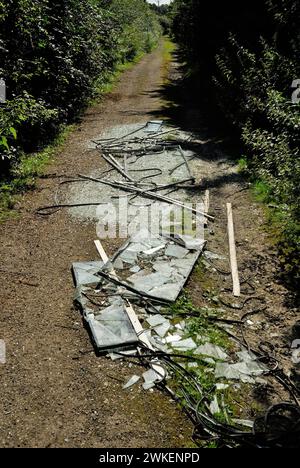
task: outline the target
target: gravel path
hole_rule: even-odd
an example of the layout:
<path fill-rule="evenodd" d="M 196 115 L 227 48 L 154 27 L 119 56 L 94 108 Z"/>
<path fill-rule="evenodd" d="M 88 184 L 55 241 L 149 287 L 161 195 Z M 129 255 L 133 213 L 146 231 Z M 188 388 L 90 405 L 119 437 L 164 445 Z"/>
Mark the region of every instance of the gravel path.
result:
<path fill-rule="evenodd" d="M 65 176 L 75 176 L 79 173 L 92 173 L 106 168 L 96 152 L 88 150 L 87 143 L 103 132 L 105 128 L 147 121 L 152 112 L 160 108 L 161 102 L 155 95 L 162 81 L 162 46 L 124 74 L 115 90 L 99 104 L 88 109 L 81 123 L 70 136 L 64 147 L 47 171 L 49 177 L 40 180 L 35 191 L 24 196 L 19 206 L 20 217 L 0 226 L 0 248 L 2 276 L 0 288 L 1 306 L 0 337 L 5 340 L 7 347 L 7 364 L 1 366 L 0 445 L 6 447 L 180 447 L 188 444 L 192 431 L 190 423 L 167 397 L 156 390 L 147 393 L 140 389 L 124 391 L 122 386 L 136 370 L 94 355 L 88 334 L 82 326 L 80 313 L 74 310 L 72 302 L 74 291 L 70 269 L 72 262 L 97 258 L 93 242 L 96 234 L 94 223 L 80 223 L 64 210 L 50 217 L 37 217 L 33 211 L 41 206 L 52 203 L 57 192 L 58 182 Z M 113 253 L 119 245 L 117 240 L 105 244 L 108 253 Z"/>
<path fill-rule="evenodd" d="M 87 332 L 83 329 L 79 312 L 74 310 L 72 300 L 74 290 L 70 269 L 71 263 L 96 259 L 94 244 L 96 233 L 93 211 L 62 210 L 49 217 L 36 216 L 35 209 L 52 204 L 57 196 L 68 201 L 104 198 L 109 192 L 93 184 L 80 184 L 76 187 L 59 187 L 58 183 L 67 176 L 76 178 L 78 174 L 97 175 L 109 168 L 89 142 L 117 128 L 129 129 L 153 119 L 161 118 L 185 130 L 197 126 L 200 131 L 192 150 L 199 156 L 191 165 L 201 189 L 197 195 L 201 199 L 204 189 L 211 191 L 211 212 L 217 219 L 208 229 L 208 249 L 227 258 L 219 267 L 221 271 L 228 270 L 228 247 L 226 229 L 226 202 L 233 202 L 240 273 L 245 278 L 250 278 L 255 287 L 255 295 L 265 297 L 266 311 L 255 316 L 244 332 L 248 342 L 253 348 L 270 341 L 285 372 L 291 371 L 291 327 L 297 318 L 297 310 L 290 307 L 290 293 L 279 283 L 277 256 L 266 227 L 264 215 L 260 206 L 254 202 L 235 166 L 217 144 L 218 136 L 209 136 L 192 97 L 180 90 L 181 104 L 162 99 L 168 92 L 162 46 L 124 74 L 113 92 L 99 104 L 89 108 L 47 171 L 46 176 L 38 181 L 37 189 L 25 195 L 17 206 L 20 216 L 0 226 L 1 282 L 0 286 L 1 310 L 0 338 L 5 340 L 7 348 L 7 363 L 0 366 L 1 382 L 0 421 L 0 446 L 7 447 L 184 447 L 190 444 L 192 425 L 168 397 L 156 390 L 146 393 L 137 386 L 126 392 L 121 387 L 138 369 L 94 355 Z M 232 287 L 229 275 L 222 275 L 215 269 L 208 268 L 204 274 L 196 270 L 186 288 L 197 307 L 214 307 L 215 295 L 222 295 Z M 244 417 L 251 419 L 258 397 L 268 405 L 283 398 L 279 389 L 270 386 L 259 395 L 249 392 L 238 404 L 246 409 Z M 113 254 L 123 242 L 120 238 L 103 242 L 108 254 Z M 172 86 L 181 85 L 180 72 L 175 62 L 171 67 Z M 237 319 L 248 310 L 238 311 L 227 308 L 227 317 Z M 163 158 L 162 167 L 168 162 Z"/>

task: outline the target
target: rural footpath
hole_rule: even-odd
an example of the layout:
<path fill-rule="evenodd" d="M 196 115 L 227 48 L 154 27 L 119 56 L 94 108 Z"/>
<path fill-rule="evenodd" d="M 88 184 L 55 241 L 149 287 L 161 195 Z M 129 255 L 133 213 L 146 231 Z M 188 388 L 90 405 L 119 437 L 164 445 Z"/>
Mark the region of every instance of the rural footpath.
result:
<path fill-rule="evenodd" d="M 193 447 L 200 438 L 195 423 L 179 402 L 158 385 L 147 390 L 139 383 L 124 389 L 124 385 L 135 375 L 140 376 L 144 371 L 135 358 L 114 359 L 97 352 L 83 322 L 81 312 L 74 302 L 74 283 L 70 268 L 75 262 L 100 261 L 94 242 L 97 236 L 95 219 L 83 216 L 84 209 L 57 209 L 42 216 L 39 210 L 43 207 L 89 201 L 89 190 L 81 183 L 67 184 L 82 174 L 90 177 L 111 170 L 109 163 L 99 155 L 99 149 L 91 143 L 109 137 L 117 128 L 134 129 L 157 120 L 189 141 L 193 155 L 190 166 L 194 182 L 193 195 L 201 200 L 205 193 L 209 196 L 208 220 L 205 231 L 205 246 L 179 298 L 170 309 L 186 320 L 185 339 L 202 347 L 202 360 L 207 361 L 200 379 L 202 387 L 217 389 L 210 403 L 210 411 L 223 425 L 235 422 L 241 431 L 251 429 L 254 420 L 273 406 L 284 401 L 294 405 L 297 401 L 292 344 L 293 328 L 297 320 L 297 311 L 292 304 L 291 293 L 279 282 L 277 250 L 268 229 L 264 209 L 254 197 L 249 184 L 232 156 L 228 140 L 211 126 L 194 101 L 192 93 L 184 86 L 182 65 L 176 51 L 170 52 L 168 42 L 162 38 L 158 47 L 121 75 L 111 92 L 98 102 L 90 106 L 59 148 L 32 191 L 25 193 L 15 206 L 19 216 L 5 220 L 0 226 L 1 283 L 0 288 L 1 309 L 0 338 L 6 342 L 6 364 L 1 366 L 0 443 L 1 447 L 184 448 Z M 241 293 L 235 297 L 232 293 L 232 271 L 230 243 L 228 237 L 228 205 L 233 213 L 236 252 Z M 224 363 L 218 375 L 228 381 L 219 380 L 210 366 L 214 358 L 237 366 L 237 352 L 244 367 L 240 373 L 229 375 Z M 117 238 L 100 240 L 107 256 L 112 257 L 126 240 Z M 187 353 L 191 359 L 191 370 L 196 362 L 189 349 L 177 347 L 177 354 Z M 99 186 L 99 199 L 103 199 L 103 186 Z M 93 198 L 97 195 L 98 186 L 93 185 Z M 208 338 L 203 343 L 198 335 L 202 333 Z M 195 310 L 200 316 L 200 322 L 195 321 Z M 205 322 L 201 322 L 201 312 L 205 315 Z"/>

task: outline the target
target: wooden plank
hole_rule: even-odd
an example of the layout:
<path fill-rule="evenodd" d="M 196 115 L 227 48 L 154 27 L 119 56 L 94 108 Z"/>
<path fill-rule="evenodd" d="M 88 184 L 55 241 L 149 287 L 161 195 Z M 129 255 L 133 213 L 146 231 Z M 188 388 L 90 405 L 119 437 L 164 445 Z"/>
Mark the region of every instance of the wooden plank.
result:
<path fill-rule="evenodd" d="M 148 338 L 132 306 L 128 300 L 128 306 L 125 306 L 126 311 L 136 333 L 140 341 L 150 350 L 155 351 L 154 347 L 153 347 Z M 166 376 L 166 372 L 163 366 L 159 362 L 157 358 L 153 358 L 150 362 L 150 367 L 157 373 L 161 380 L 164 380 Z"/>
<path fill-rule="evenodd" d="M 105 181 L 101 179 L 95 179 L 95 178 L 79 174 L 78 176 L 83 179 L 87 180 L 91 180 L 97 182 L 127 191 L 138 194 L 142 197 L 166 202 L 183 208 L 196 214 L 206 217 L 208 219 L 213 220 L 216 219 L 212 216 L 188 206 L 176 200 L 169 197 L 158 194 L 154 194 L 151 190 L 142 190 L 137 187 L 128 185 L 118 182 Z"/>
<path fill-rule="evenodd" d="M 210 194 L 209 190 L 207 190 L 205 191 L 204 200 L 204 212 L 207 216 L 209 214 L 210 204 Z"/>
<path fill-rule="evenodd" d="M 109 153 L 109 157 L 113 163 L 114 163 L 116 168 L 119 168 L 119 172 L 129 181 L 134 183 L 135 181 L 127 172 L 125 169 L 125 167 L 123 168 L 115 158 L 110 154 Z"/>
<path fill-rule="evenodd" d="M 128 301 L 128 305 L 125 308 L 127 313 L 134 328 L 136 333 L 141 341 L 150 349 L 154 351 L 154 349 L 149 340 L 146 334 L 144 333 L 145 331 L 142 326 L 131 304 Z"/>
<path fill-rule="evenodd" d="M 204 206 L 204 212 L 207 217 L 209 214 L 210 204 L 210 194 L 209 190 L 206 190 L 205 193 L 203 202 Z M 205 220 L 205 227 L 209 226 L 208 225 L 207 218 Z"/>
<path fill-rule="evenodd" d="M 102 157 L 106 160 L 106 162 L 116 169 L 121 175 L 131 182 L 134 182 L 134 178 L 133 180 L 129 175 L 125 173 L 124 169 L 120 165 L 110 154 L 100 153 Z"/>
<path fill-rule="evenodd" d="M 233 286 L 233 292 L 234 296 L 239 297 L 241 294 L 239 274 L 238 268 L 237 257 L 235 238 L 235 234 L 233 216 L 232 204 L 227 202 L 228 231 L 229 243 L 230 261 L 232 274 Z"/>

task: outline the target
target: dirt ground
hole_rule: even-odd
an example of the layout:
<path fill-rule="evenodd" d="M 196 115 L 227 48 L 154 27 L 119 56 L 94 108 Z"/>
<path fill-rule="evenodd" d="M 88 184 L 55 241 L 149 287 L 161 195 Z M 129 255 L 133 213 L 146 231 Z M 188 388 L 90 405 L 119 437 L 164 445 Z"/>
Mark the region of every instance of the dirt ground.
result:
<path fill-rule="evenodd" d="M 161 115 L 172 120 L 167 110 L 172 106 L 165 94 L 165 65 L 162 45 L 132 69 L 124 73 L 114 91 L 100 103 L 88 109 L 81 122 L 58 153 L 56 159 L 47 169 L 46 175 L 38 181 L 36 190 L 24 195 L 18 207 L 20 218 L 10 220 L 0 226 L 1 283 L 0 287 L 1 311 L 0 338 L 5 340 L 7 348 L 7 364 L 1 366 L 0 447 L 185 447 L 189 445 L 192 432 L 192 425 L 169 398 L 157 390 L 146 392 L 138 388 L 125 392 L 121 387 L 134 372 L 128 365 L 95 356 L 88 334 L 82 325 L 80 314 L 74 309 L 72 300 L 74 291 L 70 269 L 72 262 L 96 258 L 93 241 L 96 233 L 94 224 L 79 224 L 63 210 L 50 217 L 40 217 L 35 214 L 36 208 L 52 203 L 60 176 L 91 172 L 103 164 L 96 151 L 88 151 L 87 143 L 109 127 L 147 121 L 153 116 Z M 226 231 L 226 202 L 231 201 L 234 205 L 239 264 L 243 278 L 250 278 L 255 287 L 255 296 L 264 297 L 267 308 L 263 314 L 256 315 L 246 332 L 248 340 L 255 346 L 267 341 L 273 344 L 279 359 L 286 371 L 291 368 L 290 329 L 296 319 L 297 311 L 288 306 L 289 293 L 277 281 L 278 270 L 276 252 L 265 229 L 265 220 L 262 210 L 251 198 L 241 177 L 212 138 L 207 138 L 205 126 L 203 126 L 203 142 L 199 142 L 199 177 L 204 187 L 211 190 L 211 209 L 217 220 L 209 230 L 208 249 L 223 255 L 228 255 Z M 208 271 L 209 284 L 196 273 L 190 278 L 189 289 L 196 304 L 208 305 L 207 290 L 218 289 L 218 294 L 228 300 L 226 290 L 230 285 L 230 276 Z M 183 126 L 195 121 L 195 112 L 188 105 L 186 111 L 182 110 Z M 116 242 L 103 243 L 109 254 L 115 252 Z M 175 80 L 180 80 L 178 68 L 173 64 L 170 76 Z M 237 311 L 227 308 L 228 314 L 235 318 L 248 310 Z M 224 270 L 229 265 L 219 264 Z"/>
<path fill-rule="evenodd" d="M 122 391 L 122 386 L 135 370 L 94 355 L 88 334 L 82 326 L 80 314 L 74 310 L 72 302 L 74 291 L 70 269 L 72 262 L 96 258 L 93 242 L 96 236 L 95 225 L 76 225 L 64 211 L 52 217 L 42 218 L 33 214 L 36 208 L 52 202 L 57 183 L 57 178 L 40 179 L 36 191 L 24 195 L 19 207 L 20 219 L 9 221 L 0 227 L 1 283 L 0 289 L 1 307 L 0 337 L 5 340 L 7 348 L 7 364 L 1 367 L 0 436 L 0 445 L 6 447 L 179 447 L 186 446 L 190 439 L 192 428 L 189 422 L 169 399 L 158 391 L 147 393 L 137 389 L 133 392 Z M 86 173 L 98 167 L 101 162 L 98 153 L 88 151 L 86 142 L 99 135 L 104 128 L 116 125 L 149 120 L 151 111 L 160 107 L 160 100 L 152 96 L 162 82 L 162 47 L 123 75 L 116 89 L 101 103 L 89 109 L 85 114 L 82 122 L 68 140 L 53 164 L 47 170 L 48 175 L 75 175 L 81 172 Z M 114 253 L 114 245 L 109 243 L 105 247 L 109 253 Z"/>

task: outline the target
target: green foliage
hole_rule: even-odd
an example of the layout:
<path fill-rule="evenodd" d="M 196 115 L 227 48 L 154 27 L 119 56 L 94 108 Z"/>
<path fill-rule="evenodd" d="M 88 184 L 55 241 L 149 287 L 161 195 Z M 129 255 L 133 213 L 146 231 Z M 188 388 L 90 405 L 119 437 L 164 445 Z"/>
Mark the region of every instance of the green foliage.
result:
<path fill-rule="evenodd" d="M 40 139 L 44 137 L 44 140 L 49 140 L 51 129 L 50 125 L 54 125 L 58 120 L 58 111 L 55 109 L 50 109 L 46 107 L 43 101 L 35 99 L 26 92 L 24 92 L 14 99 L 6 101 L 0 108 L 0 156 L 3 162 L 9 163 L 16 162 L 26 147 L 31 147 L 31 138 L 36 139 L 35 144 L 38 145 Z M 22 150 L 20 151 L 20 145 L 22 145 Z"/>
<path fill-rule="evenodd" d="M 278 230 L 280 257 L 283 272 L 297 288 L 300 278 L 299 258 L 300 254 L 300 232 L 299 228 L 300 212 L 300 154 L 299 150 L 300 120 L 299 105 L 292 104 L 291 95 L 291 85 L 296 76 L 300 76 L 299 62 L 295 52 L 295 42 L 298 31 L 295 30 L 295 35 L 289 37 L 290 45 L 287 53 L 280 49 L 276 43 L 270 44 L 263 40 L 258 41 L 260 46 L 256 52 L 252 52 L 239 44 L 235 37 L 230 37 L 226 50 L 216 58 L 217 70 L 215 81 L 218 91 L 219 101 L 226 117 L 240 129 L 242 141 L 247 153 L 247 165 L 253 178 L 260 180 L 256 186 L 260 200 L 277 204 L 279 208 L 271 216 Z"/>
<path fill-rule="evenodd" d="M 67 123 L 75 119 L 93 94 L 95 87 L 99 89 L 107 82 L 108 78 L 119 62 L 134 58 L 142 52 L 148 51 L 156 44 L 161 30 L 157 18 L 145 0 L 8 0 L 4 3 L 0 0 L 0 77 L 6 81 L 8 101 L 0 106 L 0 170 L 2 174 L 10 170 L 23 153 L 37 150 L 50 142 L 60 129 L 61 124 Z"/>
<path fill-rule="evenodd" d="M 195 307 L 187 293 L 183 293 L 174 304 L 170 305 L 168 311 L 173 317 L 192 316 L 188 323 L 187 335 L 195 337 L 203 336 L 203 344 L 208 338 L 211 343 L 227 348 L 231 346 L 231 344 L 223 330 L 216 327 L 214 322 L 208 319 L 215 317 L 220 317 L 220 311 L 217 309 L 213 309 L 205 307 L 200 309 Z"/>
<path fill-rule="evenodd" d="M 247 158 L 245 157 L 243 157 L 239 159 L 238 163 L 239 167 L 239 171 L 244 174 L 247 174 L 248 172 L 248 167 Z"/>
<path fill-rule="evenodd" d="M 198 0 L 175 0 L 173 12 L 173 31 L 187 59 L 195 67 L 200 69 L 205 82 L 209 84 L 218 105 L 229 123 L 239 131 L 246 155 L 242 164 L 263 189 L 267 187 L 267 193 L 262 193 L 261 197 L 278 205 L 280 216 L 276 215 L 277 222 L 280 233 L 280 256 L 284 273 L 289 273 L 292 280 L 299 288 L 300 268 L 299 270 L 300 174 L 299 136 L 300 128 L 300 105 L 292 103 L 292 82 L 300 77 L 299 51 L 300 47 L 300 3 L 296 0 L 256 0 L 243 4 L 243 8 L 238 9 L 233 1 L 226 2 L 215 11 L 215 5 L 210 5 L 206 11 Z"/>
<path fill-rule="evenodd" d="M 158 17 L 158 19 L 165 35 L 169 35 L 171 32 L 172 23 L 171 16 L 171 6 L 166 4 L 161 5 L 159 6 L 153 3 L 149 5 L 151 6 L 150 7 L 155 13 Z"/>

